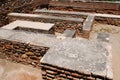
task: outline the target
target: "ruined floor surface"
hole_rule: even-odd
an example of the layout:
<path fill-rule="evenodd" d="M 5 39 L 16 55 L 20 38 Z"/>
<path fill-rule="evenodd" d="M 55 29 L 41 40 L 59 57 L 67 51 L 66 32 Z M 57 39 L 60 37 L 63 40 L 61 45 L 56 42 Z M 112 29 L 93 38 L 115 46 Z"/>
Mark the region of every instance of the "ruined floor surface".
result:
<path fill-rule="evenodd" d="M 62 41 L 56 45 L 55 45 L 48 50 L 48 51 L 44 56 L 41 61 L 43 63 L 45 63 L 59 66 L 60 67 L 69 69 L 77 71 L 83 72 L 87 74 L 91 74 L 91 73 L 103 76 L 108 76 L 106 77 L 112 78 L 112 74 L 110 70 L 111 66 L 109 64 L 109 57 L 108 57 L 110 54 L 101 44 L 92 42 L 88 40 L 84 39 L 79 40 L 75 39 L 70 39 L 72 40 L 66 39 L 65 40 L 67 41 Z"/>
<path fill-rule="evenodd" d="M 111 46 L 112 58 L 112 62 L 113 76 L 114 77 L 113 80 L 120 80 L 120 75 L 119 77 L 120 73 L 120 61 L 119 63 L 120 59 L 120 36 L 119 38 L 120 32 L 120 27 L 111 25 L 101 24 L 95 24 L 93 28 L 93 32 L 92 30 L 90 40 L 98 40 L 96 39 L 97 33 L 101 32 L 105 32 L 109 33 L 109 40 L 108 45 L 109 43 L 112 47 Z"/>
<path fill-rule="evenodd" d="M 99 74 L 103 76 L 106 76 L 111 78 L 111 72 L 107 72 L 112 70 L 110 70 L 110 65 L 106 63 L 109 63 L 109 58 L 108 60 L 109 53 L 107 51 L 101 44 L 92 42 L 88 40 L 84 39 L 81 38 L 80 40 L 73 38 L 68 38 L 61 40 L 55 38 L 55 36 L 46 34 L 40 34 L 30 33 L 30 34 L 26 32 L 12 31 L 2 30 L 1 28 L 0 33 L 0 37 L 11 40 L 14 40 L 22 42 L 37 43 L 37 45 L 49 47 L 51 48 L 49 50 L 43 58 L 42 61 L 43 59 L 42 63 L 46 63 L 59 66 L 62 67 L 64 67 L 68 69 L 80 71 L 84 71 L 87 75 L 87 72 L 91 72 L 89 74 L 93 73 L 95 74 Z M 87 64 L 89 65 L 86 65 Z M 73 65 L 75 66 L 72 66 Z"/>
<path fill-rule="evenodd" d="M 120 80 L 120 75 L 119 77 L 120 71 L 120 62 L 119 64 L 120 58 L 119 59 L 120 53 L 120 36 L 119 38 L 120 32 L 120 27 L 115 26 L 111 25 L 101 24 L 94 24 L 94 25 L 93 29 L 91 33 L 90 40 L 97 41 L 98 41 L 97 37 L 98 33 L 103 32 L 108 33 L 109 35 L 109 39 L 108 39 L 109 41 L 108 42 L 104 42 L 105 44 L 109 44 L 108 46 L 109 49 L 111 50 L 112 54 L 112 64 L 113 74 L 114 80 Z M 0 59 L 0 79 L 3 80 L 41 80 L 41 75 L 39 70 L 33 69 L 34 68 L 24 66 L 16 63 L 17 64 L 9 62 L 8 62 L 5 60 Z M 109 45 L 113 46 L 111 48 Z M 8 36 L 7 34 L 6 36 Z"/>
<path fill-rule="evenodd" d="M 16 63 L 10 62 L 3 59 L 0 59 L 0 80 L 42 80 L 41 77 L 41 70 L 39 69 L 35 69 L 27 65 L 27 66 Z"/>

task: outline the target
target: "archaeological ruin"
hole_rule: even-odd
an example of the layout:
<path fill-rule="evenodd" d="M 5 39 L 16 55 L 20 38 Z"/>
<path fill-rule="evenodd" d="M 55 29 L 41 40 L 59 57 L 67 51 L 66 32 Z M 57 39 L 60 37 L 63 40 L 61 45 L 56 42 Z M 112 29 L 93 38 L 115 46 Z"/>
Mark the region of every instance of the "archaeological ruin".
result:
<path fill-rule="evenodd" d="M 120 36 L 119 38 L 120 32 L 120 2 L 103 1 L 71 0 L 5 0 L 0 2 L 0 80 L 58 80 L 119 80 L 119 66 L 120 68 L 119 60 Z M 30 66 L 35 69 L 40 70 L 39 75 L 34 75 L 41 77 L 39 78 L 30 77 L 25 79 L 21 77 L 20 78 L 21 74 L 19 74 L 19 79 L 17 74 L 21 68 L 15 67 L 17 71 L 15 72 L 13 68 L 9 68 L 13 65 L 10 66 L 6 63 L 17 65 L 21 64 L 26 66 Z M 27 74 L 32 74 L 33 69 Z M 29 68 L 24 68 L 23 72 Z M 25 73 L 23 77 L 28 77 Z M 11 77 L 12 74 L 17 76 Z"/>

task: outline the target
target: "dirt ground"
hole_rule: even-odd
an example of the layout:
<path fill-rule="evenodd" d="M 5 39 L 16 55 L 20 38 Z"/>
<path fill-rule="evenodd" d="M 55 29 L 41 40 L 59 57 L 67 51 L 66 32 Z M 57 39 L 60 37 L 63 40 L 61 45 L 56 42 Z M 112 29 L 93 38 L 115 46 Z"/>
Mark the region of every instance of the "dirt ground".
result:
<path fill-rule="evenodd" d="M 102 24 L 94 24 L 92 30 L 91 34 L 90 39 L 91 40 L 97 41 L 97 34 L 100 32 L 105 32 L 109 33 L 109 40 L 108 44 L 112 45 L 111 46 L 112 58 L 112 64 L 113 78 L 115 80 L 120 80 L 120 75 L 119 77 L 120 73 L 120 61 L 119 63 L 120 59 L 120 36 L 119 38 L 120 34 L 120 27 L 112 25 Z"/>
<path fill-rule="evenodd" d="M 113 37 L 111 37 L 112 47 L 112 54 L 113 58 L 112 63 L 113 61 L 113 70 L 114 76 L 114 80 L 120 80 L 120 61 L 119 63 L 120 59 L 120 36 L 119 38 L 120 33 L 116 34 L 113 34 Z"/>
<path fill-rule="evenodd" d="M 6 60 L 2 59 L 0 59 L 0 80 L 42 80 L 41 77 L 41 71 L 42 70 L 33 68 L 30 66 L 26 66 L 21 64 L 10 62 Z"/>

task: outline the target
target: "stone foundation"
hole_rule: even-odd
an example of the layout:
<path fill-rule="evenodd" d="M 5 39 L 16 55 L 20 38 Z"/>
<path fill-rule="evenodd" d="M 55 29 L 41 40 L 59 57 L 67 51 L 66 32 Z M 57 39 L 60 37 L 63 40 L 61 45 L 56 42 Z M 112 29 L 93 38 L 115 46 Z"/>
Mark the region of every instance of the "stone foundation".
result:
<path fill-rule="evenodd" d="M 32 45 L 28 43 L 29 44 L 19 42 L 6 40 L 4 39 L 0 39 L 0 49 L 3 49 L 1 50 L 0 51 L 1 52 L 12 53 L 13 54 L 17 53 L 20 54 L 24 54 L 29 51 L 30 52 L 32 52 L 37 55 L 37 54 L 42 57 L 46 52 L 42 52 L 44 51 L 48 49 L 48 48 L 38 46 Z M 43 51 L 41 50 L 44 49 Z"/>
<path fill-rule="evenodd" d="M 98 75 L 87 73 L 89 74 L 87 74 L 83 72 L 76 71 L 64 68 L 59 67 L 44 63 L 41 63 L 42 74 L 42 78 L 45 80 L 55 80 L 53 79 L 57 80 L 55 79 L 60 80 L 111 80 L 113 79 L 109 79 L 109 78 Z"/>
<path fill-rule="evenodd" d="M 10 21 L 8 22 L 14 21 L 19 19 L 20 20 L 26 20 L 33 21 L 42 22 L 49 23 L 62 22 L 76 23 L 81 23 L 85 20 L 81 18 L 71 18 L 67 17 L 69 18 L 63 17 L 50 16 L 42 15 L 31 14 L 27 14 L 17 13 L 16 15 L 16 12 L 14 16 L 14 12 L 12 15 L 12 13 L 8 15 L 8 17 Z M 18 16 L 18 14 L 19 14 L 19 15 Z M 37 16 L 37 17 L 36 18 L 36 16 Z"/>

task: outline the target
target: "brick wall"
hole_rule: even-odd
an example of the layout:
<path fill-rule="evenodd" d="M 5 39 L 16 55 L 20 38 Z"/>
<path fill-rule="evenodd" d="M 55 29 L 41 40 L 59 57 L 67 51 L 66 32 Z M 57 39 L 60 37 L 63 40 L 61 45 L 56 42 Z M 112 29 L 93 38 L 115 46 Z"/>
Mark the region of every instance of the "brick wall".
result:
<path fill-rule="evenodd" d="M 120 14 L 120 10 L 119 12 L 120 8 L 120 4 L 119 3 L 115 3 L 101 2 L 81 2 L 77 1 L 79 2 L 76 2 L 72 1 L 74 2 L 68 1 L 63 1 L 65 2 L 61 1 L 50 1 L 49 6 L 50 4 L 50 8 L 54 8 L 52 7 L 56 8 L 57 6 L 57 9 L 62 8 L 70 8 L 74 10 L 75 11 L 83 11 L 92 12 L 105 13 Z"/>
<path fill-rule="evenodd" d="M 110 79 L 104 76 L 101 76 L 93 74 L 90 73 L 86 74 L 83 72 L 76 71 L 63 68 L 62 68 L 48 64 L 44 63 L 41 63 L 42 74 L 43 80 L 113 80 L 111 79 Z"/>

